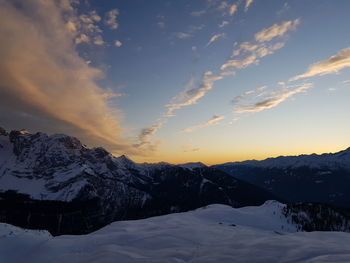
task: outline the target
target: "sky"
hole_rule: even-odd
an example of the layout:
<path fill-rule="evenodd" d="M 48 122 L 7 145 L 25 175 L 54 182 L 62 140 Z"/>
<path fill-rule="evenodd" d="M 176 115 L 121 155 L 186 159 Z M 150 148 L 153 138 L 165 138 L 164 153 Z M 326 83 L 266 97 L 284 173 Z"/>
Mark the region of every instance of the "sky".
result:
<path fill-rule="evenodd" d="M 348 29 L 350 24 L 350 0 L 307 0 L 237 0 L 233 1 L 201 0 L 126 0 L 0 0 L 0 125 L 8 129 L 26 129 L 31 132 L 62 133 L 74 136 L 90 147 L 102 146 L 117 156 L 123 154 L 138 162 L 168 162 L 172 163 L 199 162 L 210 164 L 280 156 L 341 151 L 350 146 L 350 37 Z"/>

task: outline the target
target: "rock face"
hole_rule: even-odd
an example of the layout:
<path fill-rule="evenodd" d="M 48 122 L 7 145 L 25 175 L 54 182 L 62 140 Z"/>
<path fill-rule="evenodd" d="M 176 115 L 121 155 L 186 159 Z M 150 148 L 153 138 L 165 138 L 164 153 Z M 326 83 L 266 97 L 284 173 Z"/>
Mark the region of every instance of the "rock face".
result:
<path fill-rule="evenodd" d="M 270 199 L 275 199 L 273 195 L 250 184 L 236 179 L 222 171 L 202 165 L 177 166 L 163 163 L 157 164 L 136 164 L 125 156 L 115 157 L 102 148 L 96 148 L 90 149 L 82 145 L 78 139 L 65 135 L 60 134 L 49 136 L 43 133 L 31 134 L 24 130 L 18 131 L 12 131 L 8 134 L 5 130 L 0 130 L 0 221 L 28 228 L 49 230 L 53 235 L 88 233 L 117 220 L 136 219 L 157 215 L 190 210 L 213 203 L 227 204 L 236 207 L 248 205 L 259 205 Z"/>
<path fill-rule="evenodd" d="M 214 166 L 213 167 L 229 174 L 236 178 L 255 185 L 266 190 L 284 200 L 288 202 L 310 202 L 323 203 L 344 208 L 350 208 L 350 193 L 349 189 L 350 183 L 350 148 L 333 154 L 291 156 L 287 157 L 270 158 L 263 161 L 252 161 L 228 163 Z"/>

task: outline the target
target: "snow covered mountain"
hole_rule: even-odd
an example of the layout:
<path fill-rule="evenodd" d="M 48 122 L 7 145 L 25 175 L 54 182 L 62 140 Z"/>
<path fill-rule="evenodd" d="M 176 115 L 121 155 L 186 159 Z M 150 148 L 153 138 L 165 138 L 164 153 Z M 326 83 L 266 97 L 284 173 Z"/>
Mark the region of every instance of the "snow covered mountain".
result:
<path fill-rule="evenodd" d="M 176 263 L 180 262 L 207 263 L 212 262 L 233 263 L 264 263 L 268 262 L 303 263 L 330 263 L 349 262 L 350 254 L 350 233 L 336 232 L 297 232 L 302 226 L 295 222 L 295 218 L 304 219 L 311 214 L 306 213 L 298 208 L 299 212 L 290 214 L 291 208 L 274 201 L 269 201 L 258 207 L 245 207 L 236 209 L 225 205 L 212 205 L 185 213 L 179 213 L 140 220 L 115 222 L 93 233 L 86 235 L 53 237 L 46 231 L 25 230 L 6 224 L 0 224 L 0 253 L 2 262 L 12 263 L 37 262 L 67 262 L 71 263 L 80 262 L 121 262 L 126 263 L 147 262 L 151 263 L 162 262 Z"/>
<path fill-rule="evenodd" d="M 49 136 L 43 133 L 31 134 L 24 130 L 7 133 L 4 129 L 0 129 L 0 221 L 29 228 L 50 230 L 52 234 L 75 233 L 88 233 L 116 220 L 136 219 L 176 212 L 186 211 L 214 203 L 226 204 L 236 207 L 248 205 L 258 205 L 269 199 L 274 199 L 274 196 L 248 183 L 238 180 L 223 172 L 198 163 L 177 166 L 164 163 L 156 164 L 136 164 L 125 156 L 115 157 L 102 148 L 88 149 L 76 138 L 60 134 Z"/>
<path fill-rule="evenodd" d="M 341 207 L 350 208 L 350 194 L 349 190 L 350 182 L 350 147 L 346 150 L 334 153 L 318 155 L 314 154 L 310 155 L 291 156 L 272 158 L 261 161 L 251 161 L 227 163 L 213 166 L 213 168 L 219 169 L 237 178 L 253 184 L 264 189 L 277 196 L 281 199 L 290 202 L 317 202 L 329 204 Z"/>

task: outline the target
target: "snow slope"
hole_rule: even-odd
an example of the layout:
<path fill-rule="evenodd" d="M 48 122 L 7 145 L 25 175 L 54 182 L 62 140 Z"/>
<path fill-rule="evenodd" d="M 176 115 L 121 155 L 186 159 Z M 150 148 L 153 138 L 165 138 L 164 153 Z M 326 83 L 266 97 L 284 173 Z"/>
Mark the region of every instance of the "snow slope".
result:
<path fill-rule="evenodd" d="M 263 262 L 270 263 L 283 262 L 287 263 L 298 262 L 310 263 L 315 262 L 350 262 L 350 234 L 338 232 L 296 232 L 296 225 L 288 223 L 281 213 L 283 205 L 276 202 L 268 202 L 259 207 L 247 207 L 236 209 L 222 205 L 213 205 L 190 212 L 174 214 L 140 220 L 116 222 L 88 235 L 51 237 L 46 231 L 30 231 L 4 224 L 0 224 L 0 262 L 12 263 L 31 262 L 42 263 L 53 262 L 100 262 L 104 263 L 113 262 L 127 263 L 132 262 L 202 262 L 218 262 L 222 263 L 242 262 L 246 263 Z"/>

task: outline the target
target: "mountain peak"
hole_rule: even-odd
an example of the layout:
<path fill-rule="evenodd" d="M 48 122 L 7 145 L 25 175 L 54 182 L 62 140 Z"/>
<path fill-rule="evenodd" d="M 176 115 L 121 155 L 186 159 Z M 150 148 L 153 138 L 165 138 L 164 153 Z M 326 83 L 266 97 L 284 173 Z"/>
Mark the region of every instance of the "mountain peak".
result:
<path fill-rule="evenodd" d="M 180 164 L 179 166 L 183 168 L 191 169 L 202 168 L 207 167 L 206 165 L 200 162 L 190 162 L 188 163 Z"/>
<path fill-rule="evenodd" d="M 123 155 L 120 156 L 115 158 L 118 162 L 124 165 L 133 165 L 135 164 L 130 158 L 123 154 Z"/>

